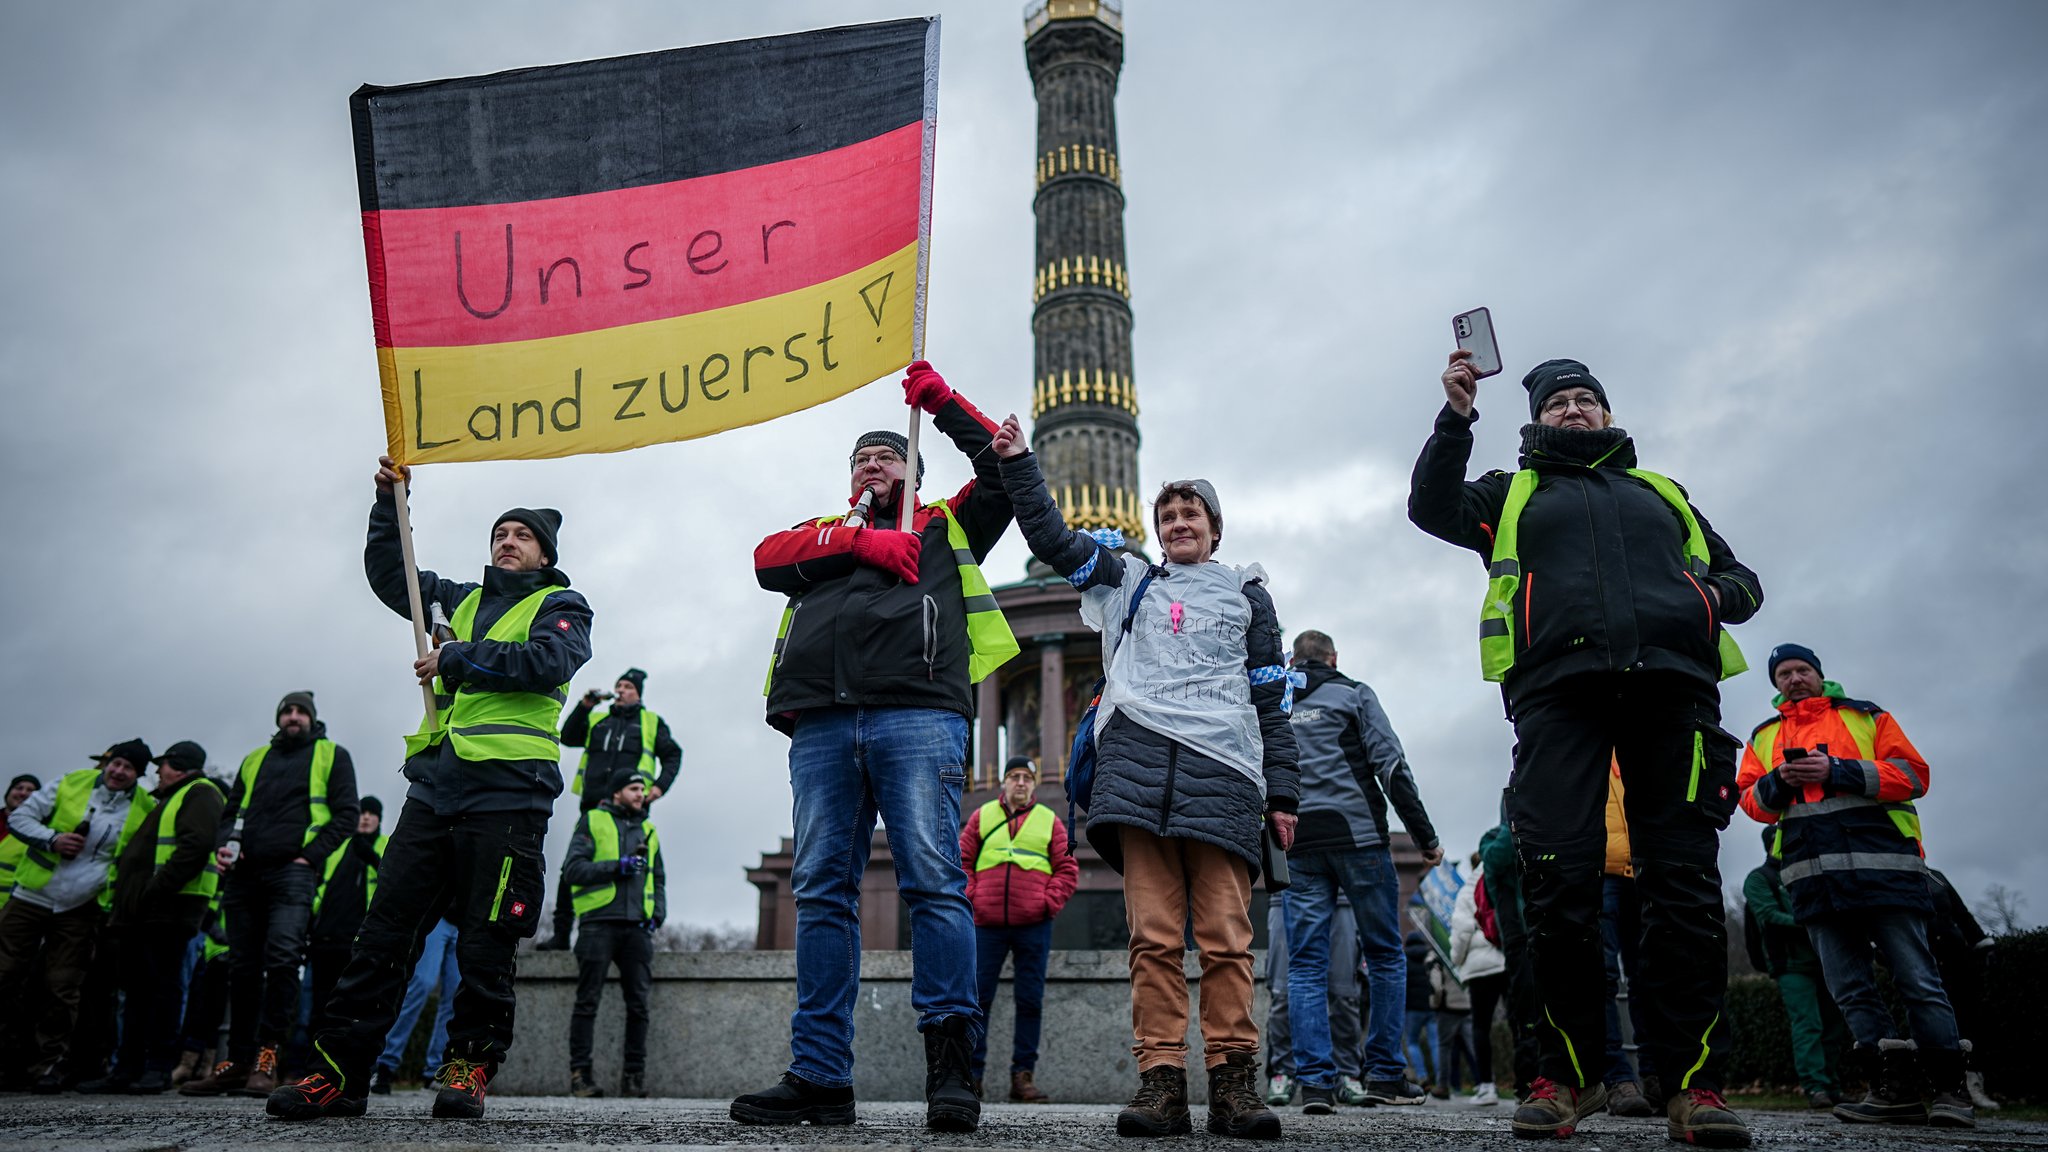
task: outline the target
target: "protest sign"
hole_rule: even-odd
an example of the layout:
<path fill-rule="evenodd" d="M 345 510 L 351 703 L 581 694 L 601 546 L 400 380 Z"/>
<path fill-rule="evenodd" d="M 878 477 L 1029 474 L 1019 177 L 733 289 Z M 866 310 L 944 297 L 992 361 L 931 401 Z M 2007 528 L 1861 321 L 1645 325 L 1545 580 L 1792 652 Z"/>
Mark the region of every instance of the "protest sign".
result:
<path fill-rule="evenodd" d="M 935 121 L 938 20 L 919 18 L 394 87 L 363 86 L 351 99 L 361 207 L 389 453 L 399 464 L 557 457 L 689 439 L 771 419 L 838 397 L 908 364 L 921 342 Z"/>
<path fill-rule="evenodd" d="M 1457 971 L 1451 960 L 1451 936 L 1450 929 L 1458 894 L 1464 882 L 1454 863 L 1445 862 L 1425 873 L 1419 882 L 1416 894 L 1408 909 L 1408 917 L 1427 942 L 1452 979 L 1457 980 Z"/>

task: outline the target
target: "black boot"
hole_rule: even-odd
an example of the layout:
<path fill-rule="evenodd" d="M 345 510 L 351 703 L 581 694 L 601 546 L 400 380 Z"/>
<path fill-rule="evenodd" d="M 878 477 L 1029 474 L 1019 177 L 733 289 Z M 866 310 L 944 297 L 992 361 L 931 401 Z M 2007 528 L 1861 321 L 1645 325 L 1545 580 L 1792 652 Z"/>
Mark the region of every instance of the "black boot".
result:
<path fill-rule="evenodd" d="M 1938 1127 L 1975 1128 L 1974 1111 L 1966 1080 L 1965 1053 L 1958 1049 L 1926 1049 L 1918 1053 L 1923 1070 L 1932 1087 L 1933 1098 L 1929 1111 L 1929 1124 Z"/>
<path fill-rule="evenodd" d="M 966 1016 L 954 1015 L 942 1019 L 923 1033 L 927 1059 L 927 1127 L 933 1131 L 972 1132 L 978 1127 L 981 1102 L 973 1091 L 969 1073 L 972 1046 L 971 1021 Z"/>
<path fill-rule="evenodd" d="M 1256 1056 L 1248 1053 L 1232 1053 L 1227 1055 L 1224 1063 L 1209 1069 L 1208 1109 L 1207 1130 L 1212 1134 L 1247 1139 L 1278 1140 L 1282 1133 L 1278 1117 L 1266 1106 L 1256 1083 L 1258 1070 Z"/>
<path fill-rule="evenodd" d="M 855 1119 L 855 1099 L 852 1087 L 829 1087 L 813 1083 L 792 1072 L 786 1072 L 779 1083 L 764 1091 L 742 1095 L 734 1100 L 730 1108 L 730 1118 L 743 1124 L 762 1125 L 797 1125 L 806 1121 L 819 1126 L 853 1124 Z"/>
<path fill-rule="evenodd" d="M 1857 1072 L 1870 1086 L 1863 1100 L 1841 1103 L 1834 1108 L 1834 1115 L 1845 1122 L 1868 1123 L 1925 1124 L 1929 1115 L 1920 1098 L 1912 1042 L 1887 1038 L 1875 1049 L 1859 1043 L 1851 1050 L 1850 1059 Z"/>
<path fill-rule="evenodd" d="M 1185 1069 L 1173 1066 L 1160 1066 L 1142 1072 L 1140 1087 L 1129 1104 L 1118 1115 L 1116 1125 L 1118 1135 L 1126 1137 L 1170 1136 L 1188 1134 L 1192 1129 L 1187 1100 Z"/>

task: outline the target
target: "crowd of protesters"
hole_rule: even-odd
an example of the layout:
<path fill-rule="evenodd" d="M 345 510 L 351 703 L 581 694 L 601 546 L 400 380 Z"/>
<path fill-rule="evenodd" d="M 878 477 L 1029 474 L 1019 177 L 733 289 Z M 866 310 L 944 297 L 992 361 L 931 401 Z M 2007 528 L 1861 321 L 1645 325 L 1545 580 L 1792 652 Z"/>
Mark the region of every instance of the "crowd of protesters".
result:
<path fill-rule="evenodd" d="M 1209 1132 L 1276 1140 L 1280 1107 L 1409 1106 L 1457 1094 L 1476 1107 L 1512 1102 L 1516 1136 L 1569 1137 L 1594 1113 L 1664 1118 L 1675 1141 L 1742 1147 L 1750 1134 L 1723 1094 L 1728 971 L 1718 839 L 1738 807 L 1765 826 L 1763 863 L 1743 882 L 1754 956 L 1783 996 L 1802 1090 L 1846 1122 L 1971 1126 L 1990 1102 L 1970 1061 L 1983 933 L 1922 851 L 1917 810 L 1931 772 L 1890 712 L 1824 678 L 1817 652 L 1781 643 L 1767 661 L 1776 710 L 1743 741 L 1723 730 L 1719 682 L 1747 666 L 1725 627 L 1757 613 L 1763 587 L 1673 480 L 1641 467 L 1599 381 L 1576 360 L 1531 369 L 1520 468 L 1467 479 L 1479 376 L 1461 351 L 1440 378 L 1447 401 L 1413 471 L 1408 514 L 1420 529 L 1480 556 L 1489 583 L 1477 627 L 1483 676 L 1498 685 L 1517 742 L 1500 810 L 1434 922 L 1403 912 L 1393 818 L 1428 868 L 1445 858 L 1415 770 L 1373 688 L 1341 671 L 1334 638 L 1306 629 L 1286 648 L 1263 568 L 1222 564 L 1223 500 L 1206 479 L 1168 482 L 1153 506 L 1158 564 L 1110 533 L 1068 527 L 1014 416 L 998 426 L 919 361 L 902 386 L 975 470 L 959 493 L 918 507 L 908 501 L 924 462 L 892 431 L 860 436 L 851 455 L 850 509 L 770 535 L 756 551 L 759 584 L 788 598 L 766 687 L 768 722 L 791 738 L 798 983 L 788 1072 L 730 1107 L 742 1124 L 851 1124 L 862 873 L 878 817 L 885 825 L 912 928 L 912 1000 L 927 1056 L 927 1125 L 945 1132 L 978 1127 L 999 973 L 1012 965 L 1015 1024 L 1007 1099 L 1046 1102 L 1036 1077 L 1052 925 L 1079 882 L 1069 826 L 1037 799 L 1038 765 L 1012 757 L 997 796 L 961 817 L 972 686 L 1020 650 L 978 565 L 1014 520 L 1033 555 L 1080 591 L 1082 620 L 1102 634 L 1104 677 L 1067 765 L 1089 848 L 1124 880 L 1136 1090 L 1115 1128 L 1133 1138 L 1190 1132 L 1187 947 L 1197 949 Z M 666 869 L 648 806 L 674 786 L 683 753 L 634 669 L 568 708 L 568 682 L 589 657 L 590 608 L 557 567 L 560 513 L 516 507 L 496 520 L 481 582 L 403 576 L 394 495 L 406 472 L 382 460 L 364 560 L 372 590 L 396 613 L 431 606 L 436 644 L 414 667 L 435 708 L 407 743 L 405 808 L 391 833 L 305 691 L 283 696 L 269 741 L 214 777 L 198 744 L 114 743 L 88 769 L 11 781 L 0 853 L 0 1076 L 16 1089 L 257 1096 L 281 1119 L 362 1115 L 369 1095 L 388 1092 L 426 999 L 441 1002 L 431 1047 L 436 1116 L 475 1117 L 514 1034 L 513 951 L 538 931 L 548 886 L 540 846 L 561 782 L 560 746 L 583 747 L 578 818 L 556 885 L 553 949 L 573 947 L 580 971 L 567 1060 L 569 1092 L 594 1098 L 595 1021 L 605 979 L 616 968 L 626 1004 L 620 1095 L 645 1096 L 653 935 L 667 917 Z M 1264 1074 L 1253 1004 L 1253 887 L 1272 890 Z M 1875 979 L 1880 958 L 1907 1011 L 1894 1020 Z"/>

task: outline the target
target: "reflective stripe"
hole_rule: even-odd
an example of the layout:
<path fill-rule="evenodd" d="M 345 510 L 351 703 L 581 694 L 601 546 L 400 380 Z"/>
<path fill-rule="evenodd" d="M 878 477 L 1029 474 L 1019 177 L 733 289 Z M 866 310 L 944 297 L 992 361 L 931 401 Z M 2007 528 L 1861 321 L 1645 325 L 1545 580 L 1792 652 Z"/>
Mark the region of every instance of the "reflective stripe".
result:
<path fill-rule="evenodd" d="M 1510 557 L 1494 561 L 1490 566 L 1488 572 L 1489 579 L 1504 576 L 1521 576 L 1521 571 L 1518 559 Z"/>
<path fill-rule="evenodd" d="M 1864 793 L 1868 797 L 1874 799 L 1879 795 L 1881 780 L 1878 766 L 1873 762 L 1866 760 L 1860 760 L 1855 763 L 1862 773 Z"/>
<path fill-rule="evenodd" d="M 999 612 L 1000 608 L 996 599 L 993 594 L 972 596 L 964 598 L 965 607 L 970 614 L 989 612 Z"/>
<path fill-rule="evenodd" d="M 1506 637 L 1510 635 L 1510 626 L 1506 618 L 1494 617 L 1485 619 L 1480 622 L 1479 634 L 1482 639 L 1492 637 Z"/>
<path fill-rule="evenodd" d="M 1701 1070 L 1711 1054 L 1710 1039 L 1714 1026 L 1718 1023 L 1719 1015 L 1718 1011 L 1701 1035 L 1700 1041 L 1701 1049 L 1700 1057 L 1685 1074 L 1679 1085 L 1681 1090 L 1689 1088 L 1693 1077 Z"/>
<path fill-rule="evenodd" d="M 550 729 L 538 728 L 517 724 L 482 724 L 450 728 L 449 732 L 454 735 L 463 736 L 478 736 L 501 735 L 529 736 L 546 740 L 552 743 L 559 743 L 559 736 Z"/>
<path fill-rule="evenodd" d="M 408 758 L 451 738 L 457 758 L 470 762 L 559 758 L 559 738 L 555 728 L 561 704 L 567 699 L 567 684 L 543 691 L 492 692 L 460 688 L 446 698 L 446 685 L 437 677 L 433 685 L 438 699 L 449 698 L 451 702 L 433 717 L 423 718 L 420 729 L 405 740 Z M 509 608 L 487 631 L 483 639 L 503 643 L 526 643 L 543 603 L 557 589 L 551 585 L 533 592 Z M 458 641 L 471 641 L 483 593 L 480 586 L 470 592 L 457 607 L 450 625 Z"/>
<path fill-rule="evenodd" d="M 1781 821 L 1788 821 L 1837 814 L 1847 811 L 1872 809 L 1914 811 L 1913 805 L 1905 802 L 1884 803 L 1863 796 L 1847 795 L 1836 795 L 1819 801 L 1794 803 L 1782 814 Z"/>
<path fill-rule="evenodd" d="M 953 553 L 957 566 L 973 566 L 977 564 L 977 560 L 971 549 L 954 548 Z"/>
<path fill-rule="evenodd" d="M 1787 884 L 1827 872 L 1858 871 L 1892 871 L 1925 872 L 1927 868 L 1918 854 L 1851 852 L 1823 854 L 1817 857 L 1786 864 L 1782 868 L 1782 878 Z"/>

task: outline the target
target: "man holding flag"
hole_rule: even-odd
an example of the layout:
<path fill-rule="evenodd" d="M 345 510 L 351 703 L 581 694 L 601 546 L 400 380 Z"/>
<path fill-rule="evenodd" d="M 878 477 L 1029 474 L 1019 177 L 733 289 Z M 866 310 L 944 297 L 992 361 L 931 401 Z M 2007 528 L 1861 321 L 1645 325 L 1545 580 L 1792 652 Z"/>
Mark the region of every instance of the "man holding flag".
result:
<path fill-rule="evenodd" d="M 311 1074 L 270 1094 L 269 1114 L 291 1120 L 364 1114 L 372 1073 L 427 932 L 443 915 L 457 925 L 461 983 L 441 1065 L 435 1117 L 481 1117 L 488 1082 L 513 1041 L 515 948 L 538 927 L 545 886 L 542 844 L 553 803 L 562 790 L 556 720 L 572 677 L 590 657 L 591 608 L 556 565 L 560 514 L 552 509 L 513 508 L 496 519 L 490 535 L 490 563 L 480 583 L 461 583 L 418 571 L 418 595 L 446 615 L 453 635 L 413 664 L 421 683 L 432 685 L 437 709 L 407 741 L 407 798 L 385 852 L 377 889 L 315 1039 Z M 366 573 L 377 596 L 400 615 L 410 615 L 395 490 L 409 472 L 385 457 L 380 462 L 365 554 Z"/>
<path fill-rule="evenodd" d="M 969 1055 L 984 1026 L 977 995 L 975 929 L 956 843 L 974 684 L 1019 651 L 977 565 L 1013 520 L 991 445 L 996 426 L 960 396 L 924 361 L 916 361 L 903 380 L 907 403 L 926 411 L 973 465 L 976 477 L 949 499 L 915 507 L 907 438 L 886 430 L 861 436 L 851 451 L 850 514 L 823 517 L 768 536 L 755 551 L 760 586 L 788 596 L 766 687 L 768 723 L 791 736 L 790 774 L 794 800 L 798 1003 L 792 1018 L 792 1063 L 779 1084 L 733 1101 L 732 1118 L 749 1124 L 851 1124 L 854 1118 L 852 1030 L 860 936 L 857 902 L 877 814 L 883 820 L 913 928 L 913 1001 L 927 1053 L 927 1125 L 934 1130 L 972 1131 L 981 1111 L 969 1081 Z"/>

